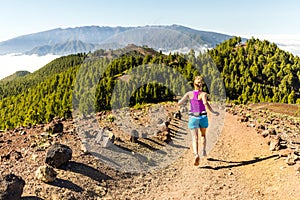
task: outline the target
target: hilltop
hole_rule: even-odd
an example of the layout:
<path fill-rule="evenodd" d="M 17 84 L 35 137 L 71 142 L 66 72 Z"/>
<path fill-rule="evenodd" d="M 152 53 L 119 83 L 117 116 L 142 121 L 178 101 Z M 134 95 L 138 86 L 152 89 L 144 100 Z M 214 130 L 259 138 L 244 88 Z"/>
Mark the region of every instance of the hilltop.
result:
<path fill-rule="evenodd" d="M 2 82 L 9 82 L 15 80 L 19 78 L 27 75 L 31 73 L 27 71 L 18 71 L 13 74 L 0 80 Z"/>

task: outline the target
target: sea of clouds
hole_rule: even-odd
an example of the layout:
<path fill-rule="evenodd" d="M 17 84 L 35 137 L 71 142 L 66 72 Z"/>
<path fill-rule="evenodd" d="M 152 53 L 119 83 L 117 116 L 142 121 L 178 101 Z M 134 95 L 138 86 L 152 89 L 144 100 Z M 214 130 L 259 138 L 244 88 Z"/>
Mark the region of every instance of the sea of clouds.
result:
<path fill-rule="evenodd" d="M 31 72 L 33 72 L 39 69 L 51 61 L 61 56 L 56 55 L 51 55 L 41 56 L 33 55 L 14 54 L 10 54 L 6 55 L 0 55 L 0 67 L 1 71 L 0 76 L 0 80 L 16 72 L 16 71 L 25 70 Z M 249 38 L 253 37 L 262 40 L 268 40 L 276 44 L 282 49 L 291 53 L 295 55 L 300 56 L 300 35 L 281 34 L 273 35 L 263 35 L 247 35 L 241 36 L 245 38 Z"/>
<path fill-rule="evenodd" d="M 298 34 L 261 34 L 259 35 L 244 35 L 243 37 L 247 38 L 251 38 L 252 37 L 257 38 L 261 40 L 267 40 L 276 44 L 277 44 L 280 49 L 287 51 L 295 55 L 300 56 L 300 35 Z"/>
<path fill-rule="evenodd" d="M 31 55 L 13 54 L 8 54 L 6 55 L 1 55 L 0 58 L 0 69 L 1 71 L 0 76 L 0 80 L 16 72 L 17 71 L 26 71 L 33 72 L 39 69 L 51 61 L 61 56 L 53 55 L 39 56 L 35 55 Z"/>

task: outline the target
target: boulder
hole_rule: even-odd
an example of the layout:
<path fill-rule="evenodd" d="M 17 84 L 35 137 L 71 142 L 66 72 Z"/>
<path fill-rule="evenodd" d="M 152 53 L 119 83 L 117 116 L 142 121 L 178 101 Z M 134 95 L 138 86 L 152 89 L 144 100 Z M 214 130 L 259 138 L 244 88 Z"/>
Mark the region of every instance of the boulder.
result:
<path fill-rule="evenodd" d="M 176 112 L 175 112 L 173 116 L 175 118 L 181 120 L 182 114 L 181 116 L 181 111 L 180 110 Z"/>
<path fill-rule="evenodd" d="M 255 128 L 253 127 L 257 126 L 253 123 L 250 123 L 246 125 L 248 126 L 247 127 Z"/>
<path fill-rule="evenodd" d="M 269 129 L 268 128 L 269 134 L 270 135 L 276 135 L 276 130 L 273 128 Z"/>
<path fill-rule="evenodd" d="M 62 123 L 60 122 L 53 122 L 49 124 L 44 127 L 44 131 L 54 133 L 58 133 L 63 132 L 63 128 L 64 128 Z"/>
<path fill-rule="evenodd" d="M 168 131 L 163 131 L 165 132 L 161 132 L 158 137 L 158 139 L 159 139 L 164 142 L 167 143 L 168 143 L 172 140 L 171 135 Z"/>
<path fill-rule="evenodd" d="M 164 123 L 158 125 L 159 129 L 161 132 L 165 131 L 169 131 L 169 128 L 168 127 L 170 123 L 167 121 L 166 122 L 162 122 Z"/>
<path fill-rule="evenodd" d="M 58 168 L 67 163 L 72 157 L 72 149 L 69 147 L 65 145 L 57 143 L 56 143 L 49 147 L 49 148 L 46 155 L 46 159 L 45 162 L 49 165 L 53 167 Z"/>
<path fill-rule="evenodd" d="M 264 124 L 260 124 L 257 126 L 257 130 L 265 130 L 266 128 Z"/>
<path fill-rule="evenodd" d="M 111 146 L 114 142 L 115 141 L 115 137 L 112 131 L 106 130 L 106 128 L 104 128 L 100 130 L 97 134 L 95 140 L 96 143 L 101 145 L 103 147 L 107 147 Z"/>
<path fill-rule="evenodd" d="M 19 131 L 20 135 L 26 135 L 26 131 L 20 131 L 20 133 Z"/>
<path fill-rule="evenodd" d="M 278 136 L 271 138 L 270 143 L 270 150 L 273 151 L 278 151 L 279 150 L 281 146 L 280 145 L 281 138 Z"/>
<path fill-rule="evenodd" d="M 130 141 L 134 143 L 136 143 L 138 139 L 138 137 L 139 135 L 137 130 L 133 129 L 132 131 L 131 129 L 130 137 Z"/>
<path fill-rule="evenodd" d="M 145 132 L 142 132 L 142 138 L 147 138 L 148 136 L 149 135 Z"/>
<path fill-rule="evenodd" d="M 101 129 L 101 130 L 97 132 L 95 139 L 95 142 L 99 144 L 100 144 L 103 139 L 104 135 L 104 129 Z"/>
<path fill-rule="evenodd" d="M 101 143 L 100 141 L 101 146 L 107 148 L 113 145 L 113 144 L 109 138 L 109 137 L 104 136 L 102 139 Z"/>
<path fill-rule="evenodd" d="M 21 196 L 23 192 L 24 184 L 25 186 L 25 181 L 19 176 L 13 175 L 15 174 L 10 173 L 10 174 L 0 178 L 0 200 L 17 200 L 21 199 Z"/>
<path fill-rule="evenodd" d="M 114 143 L 115 139 L 115 136 L 112 131 L 107 130 L 106 132 L 107 132 L 109 140 L 112 142 L 110 143 Z"/>
<path fill-rule="evenodd" d="M 160 131 L 160 130 L 156 132 L 153 136 L 159 140 L 163 142 L 169 143 L 172 139 L 171 135 L 169 131 Z"/>
<path fill-rule="evenodd" d="M 269 136 L 269 130 L 266 130 L 262 131 L 262 136 L 265 137 Z"/>
<path fill-rule="evenodd" d="M 295 154 L 289 154 L 286 160 L 286 162 L 288 165 L 292 165 L 296 164 L 296 162 L 298 158 Z"/>
<path fill-rule="evenodd" d="M 8 160 L 13 160 L 17 161 L 21 159 L 22 158 L 24 157 L 22 156 L 21 152 L 15 150 L 11 150 L 8 154 L 0 156 L 0 161 L 5 160 L 3 159 Z"/>
<path fill-rule="evenodd" d="M 52 167 L 48 165 L 43 165 L 45 166 L 41 166 L 36 170 L 35 175 L 36 179 L 40 180 L 47 183 L 55 181 L 56 179 L 57 174 L 53 167 Z"/>
<path fill-rule="evenodd" d="M 248 122 L 249 120 L 250 119 L 246 116 L 242 116 L 238 118 L 238 121 L 241 122 Z"/>
<path fill-rule="evenodd" d="M 88 154 L 89 152 L 87 146 L 87 144 L 82 142 L 81 145 L 81 150 L 84 154 Z"/>

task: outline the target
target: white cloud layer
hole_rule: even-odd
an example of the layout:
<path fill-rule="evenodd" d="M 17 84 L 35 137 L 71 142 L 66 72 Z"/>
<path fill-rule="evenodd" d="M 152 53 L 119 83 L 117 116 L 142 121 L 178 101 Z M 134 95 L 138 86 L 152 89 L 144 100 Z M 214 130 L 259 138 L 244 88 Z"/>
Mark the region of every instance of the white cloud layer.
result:
<path fill-rule="evenodd" d="M 25 70 L 31 72 L 33 72 L 37 70 L 56 58 L 60 57 L 61 56 L 53 55 L 40 56 L 34 55 L 25 55 L 11 54 L 7 54 L 9 55 L 4 55 L 0 56 L 0 68 L 1 72 L 0 75 L 0 79 L 4 78 L 16 72 L 17 71 Z"/>
<path fill-rule="evenodd" d="M 277 44 L 280 49 L 287 51 L 295 55 L 300 56 L 300 34 L 259 34 L 255 35 L 247 35 L 241 36 L 247 38 L 251 38 L 252 36 L 261 40 L 267 40 L 276 44 Z"/>

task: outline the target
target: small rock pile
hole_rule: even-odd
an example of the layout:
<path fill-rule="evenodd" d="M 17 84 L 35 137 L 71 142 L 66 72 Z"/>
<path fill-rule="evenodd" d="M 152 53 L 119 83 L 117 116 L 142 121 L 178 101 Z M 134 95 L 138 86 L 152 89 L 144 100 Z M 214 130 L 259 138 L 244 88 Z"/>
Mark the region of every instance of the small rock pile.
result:
<path fill-rule="evenodd" d="M 75 119 L 76 132 L 80 135 L 82 142 L 82 151 L 87 153 L 91 145 L 99 145 L 102 147 L 107 148 L 111 146 L 116 142 L 123 141 L 134 143 L 138 143 L 138 138 L 155 138 L 163 142 L 168 143 L 171 141 L 171 136 L 169 126 L 172 118 L 182 119 L 180 111 L 173 113 L 169 113 L 162 107 L 151 106 L 136 110 L 135 109 L 125 108 L 111 112 L 104 111 L 100 112 L 95 115 L 89 115 Z"/>
<path fill-rule="evenodd" d="M 55 142 L 48 150 L 46 154 L 45 165 L 39 167 L 37 170 L 35 175 L 37 179 L 42 181 L 45 182 L 52 182 L 56 180 L 57 172 L 53 169 L 55 168 L 59 168 L 68 163 L 69 159 L 70 161 L 72 157 L 72 149 L 67 146 L 62 144 L 56 143 Z"/>
<path fill-rule="evenodd" d="M 18 141 L 19 143 L 24 142 L 24 147 L 34 148 L 38 151 L 44 150 L 50 146 L 45 161 L 45 165 L 38 167 L 35 173 L 35 177 L 39 180 L 41 180 L 44 182 L 52 182 L 56 180 L 56 176 L 57 174 L 53 168 L 54 167 L 59 167 L 64 164 L 71 159 L 72 155 L 72 150 L 66 146 L 55 143 L 52 147 L 51 144 L 55 138 L 55 134 L 63 132 L 64 127 L 60 119 L 57 118 L 50 123 L 46 125 L 39 125 L 24 127 L 20 127 L 13 130 L 8 131 L 6 136 L 9 137 L 9 136 L 14 137 L 19 135 Z M 10 200 L 16 200 L 20 199 L 25 185 L 25 181 L 22 177 L 12 173 L 7 174 L 3 173 L 0 178 L 0 199 Z M 23 152 L 13 149 L 1 155 L 0 156 L 0 162 L 5 165 L 9 165 L 11 163 L 18 163 L 23 161 L 28 151 Z M 27 133 L 32 128 L 34 128 L 44 132 L 35 135 Z M 12 144 L 13 147 L 13 141 L 8 139 L 9 142 L 6 144 Z M 25 144 L 29 141 L 33 141 L 31 143 Z"/>
<path fill-rule="evenodd" d="M 161 120 L 161 122 L 158 126 L 161 128 L 154 134 L 154 138 L 155 137 L 162 141 L 166 143 L 168 143 L 172 140 L 170 131 L 169 127 L 171 120 L 171 118 L 169 118 L 165 121 Z"/>

